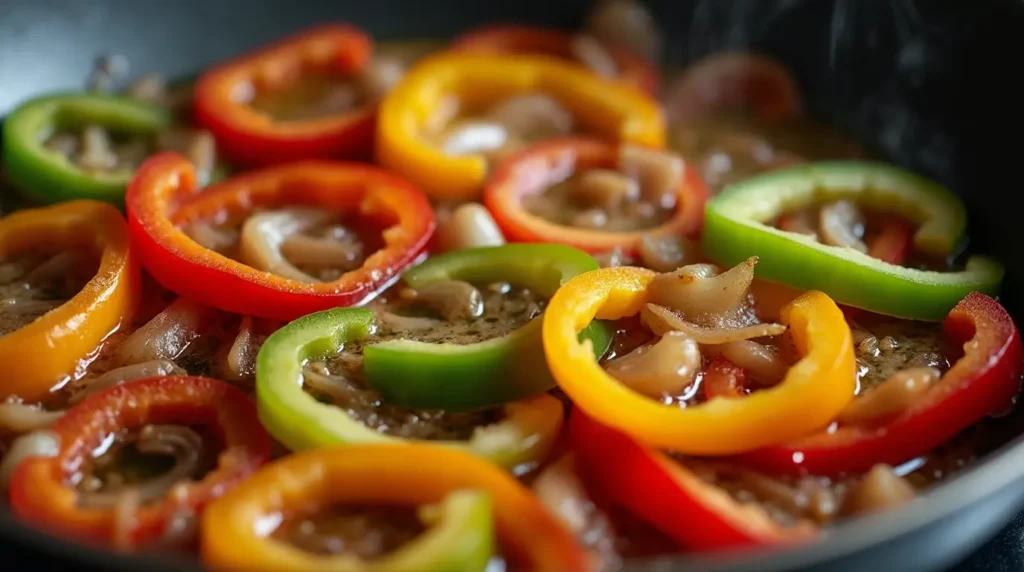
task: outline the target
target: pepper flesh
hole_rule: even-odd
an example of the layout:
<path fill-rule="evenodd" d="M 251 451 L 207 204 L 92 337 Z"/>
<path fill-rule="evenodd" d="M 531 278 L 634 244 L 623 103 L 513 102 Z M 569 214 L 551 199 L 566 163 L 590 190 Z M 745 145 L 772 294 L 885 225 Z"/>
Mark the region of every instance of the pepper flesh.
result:
<path fill-rule="evenodd" d="M 363 164 L 322 161 L 298 162 L 239 175 L 199 191 L 196 187 L 195 172 L 190 162 L 173 153 L 163 153 L 148 160 L 140 169 L 127 194 L 128 222 L 133 241 L 147 270 L 166 288 L 202 303 L 236 313 L 286 320 L 327 308 L 358 304 L 372 297 L 421 256 L 434 229 L 433 213 L 426 198 L 407 182 L 380 169 Z M 261 271 L 199 245 L 179 228 L 191 222 L 250 212 L 255 207 L 273 207 L 302 204 L 359 216 L 381 224 L 384 246 L 368 258 L 361 267 L 327 283 L 305 283 Z"/>
<path fill-rule="evenodd" d="M 303 390 L 302 365 L 308 360 L 338 352 L 346 342 L 362 340 L 369 336 L 374 326 L 374 314 L 368 309 L 338 308 L 304 316 L 290 323 L 267 338 L 257 356 L 256 377 L 256 396 L 261 420 L 275 438 L 294 451 L 341 444 L 355 445 L 373 443 L 400 444 L 405 441 L 371 429 L 337 406 L 319 402 Z M 562 405 L 556 398 L 543 394 L 504 405 L 505 418 L 496 424 L 477 428 L 468 441 L 438 442 L 448 447 L 467 450 L 504 466 L 513 467 L 542 458 L 550 448 L 561 430 L 563 419 Z"/>
<path fill-rule="evenodd" d="M 259 50 L 213 68 L 199 77 L 194 90 L 194 111 L 197 122 L 215 135 L 219 150 L 239 165 L 254 166 L 284 163 L 302 159 L 323 158 L 365 158 L 371 154 L 377 105 L 366 105 L 352 111 L 309 120 L 280 121 L 254 108 L 245 100 L 238 97 L 239 91 L 258 89 L 285 90 L 311 69 L 318 69 L 341 75 L 353 75 L 369 65 L 372 55 L 372 41 L 366 34 L 353 26 L 342 24 L 328 24 L 306 30 Z"/>
<path fill-rule="evenodd" d="M 541 318 L 537 317 L 511 334 L 473 344 L 436 344 L 404 339 L 380 342 L 364 348 L 364 366 L 367 384 L 380 392 L 388 402 L 415 408 L 461 411 L 495 406 L 540 394 L 555 386 L 544 357 L 541 335 Z M 414 289 L 445 280 L 461 280 L 474 283 L 507 282 L 527 288 L 542 298 L 550 298 L 561 285 L 575 275 L 599 268 L 594 259 L 580 251 L 559 245 L 512 244 L 498 247 L 484 247 L 451 252 L 432 258 L 403 274 L 403 281 Z M 580 334 L 591 342 L 596 357 L 602 356 L 611 343 L 612 333 L 606 325 L 594 322 Z"/>
<path fill-rule="evenodd" d="M 805 207 L 823 200 L 848 198 L 863 206 L 891 212 L 919 225 L 914 237 L 914 245 L 919 251 L 944 259 L 955 253 L 966 225 L 966 212 L 958 198 L 937 184 L 900 169 L 884 164 L 852 161 L 809 163 L 761 175 L 732 185 L 708 202 L 702 237 L 703 251 L 721 264 L 735 264 L 753 255 L 759 256 L 758 276 L 798 288 L 823 290 L 838 303 L 898 317 L 934 321 L 941 320 L 967 293 L 976 290 L 992 294 L 997 290 L 1004 271 L 1000 264 L 985 257 L 970 257 L 963 272 L 934 272 L 896 266 L 851 249 L 822 244 L 809 237 L 772 228 L 764 224 L 783 211 Z"/>
<path fill-rule="evenodd" d="M 571 138 L 538 143 L 501 163 L 486 187 L 484 197 L 485 203 L 509 241 L 565 243 L 590 253 L 602 253 L 618 248 L 628 255 L 636 255 L 644 236 L 652 237 L 689 235 L 699 231 L 709 192 L 697 170 L 684 165 L 683 176 L 675 188 L 677 206 L 672 218 L 664 224 L 654 229 L 630 232 L 610 232 L 569 227 L 548 221 L 527 211 L 522 201 L 527 196 L 543 193 L 547 186 L 562 181 L 568 174 L 593 169 L 618 169 L 619 146 L 609 142 L 585 138 Z"/>
<path fill-rule="evenodd" d="M 879 462 L 895 466 L 928 452 L 988 415 L 1003 412 L 1011 408 L 1019 392 L 1024 363 L 1020 334 L 1006 310 L 992 298 L 979 293 L 971 293 L 950 312 L 944 323 L 945 332 L 956 343 L 962 344 L 964 354 L 940 380 L 906 410 L 872 425 L 841 425 L 832 431 L 744 454 L 737 460 L 772 473 L 805 474 L 835 476 L 865 472 Z"/>
<path fill-rule="evenodd" d="M 555 29 L 503 25 L 486 27 L 466 33 L 453 40 L 451 49 L 484 53 L 527 54 L 549 55 L 575 62 L 579 59 L 574 52 L 574 42 L 579 36 Z M 656 96 L 659 91 L 661 78 L 656 68 L 648 62 L 625 50 L 605 47 L 608 54 L 614 62 L 618 73 L 616 78 L 639 89 L 652 96 Z"/>
<path fill-rule="evenodd" d="M 746 546 L 792 544 L 813 540 L 818 534 L 816 528 L 804 523 L 786 529 L 774 522 L 758 504 L 739 504 L 726 491 L 705 482 L 680 463 L 655 450 L 649 449 L 628 435 L 601 424 L 576 409 L 569 418 L 570 439 L 585 470 L 581 472 L 602 495 L 653 525 L 684 548 L 703 551 L 741 548 Z"/>
<path fill-rule="evenodd" d="M 10 484 L 11 506 L 17 517 L 78 539 L 106 545 L 114 544 L 117 533 L 117 508 L 88 508 L 79 505 L 80 494 L 71 483 L 79 472 L 88 465 L 95 451 L 116 433 L 126 429 L 137 429 L 147 424 L 208 425 L 223 439 L 224 447 L 218 458 L 217 467 L 197 482 L 181 483 L 163 497 L 139 507 L 129 520 L 127 539 L 133 549 L 158 540 L 171 531 L 174 521 L 183 514 L 198 515 L 212 499 L 244 480 L 270 457 L 271 440 L 259 422 L 252 402 L 241 390 L 221 381 L 198 377 L 168 376 L 136 380 L 92 394 L 64 414 L 50 429 L 59 438 L 60 450 L 55 458 L 31 457 L 22 462 L 14 472 Z"/>
<path fill-rule="evenodd" d="M 482 155 L 451 156 L 421 140 L 420 132 L 445 99 L 454 95 L 469 107 L 485 105 L 506 97 L 540 92 L 554 97 L 571 112 L 584 129 L 606 138 L 659 148 L 665 144 L 664 121 L 659 106 L 647 96 L 629 87 L 605 81 L 574 65 L 538 56 L 513 56 L 454 52 L 432 56 L 417 65 L 382 102 L 377 125 L 376 158 L 380 164 L 404 176 L 421 187 L 434 199 L 471 200 L 479 194 L 487 176 L 487 159 Z"/>
<path fill-rule="evenodd" d="M 0 338 L 0 371 L 4 379 L 0 389 L 0 400 L 16 396 L 28 401 L 42 400 L 53 388 L 73 374 L 79 363 L 98 347 L 107 336 L 132 319 L 140 300 L 140 275 L 136 257 L 129 245 L 128 233 L 123 216 L 112 206 L 97 201 L 72 201 L 57 205 L 12 213 L 0 220 L 0 258 L 43 245 L 86 249 L 100 260 L 96 273 L 75 297 L 25 326 Z"/>
<path fill-rule="evenodd" d="M 3 132 L 2 157 L 5 174 L 12 185 L 33 200 L 50 203 L 79 199 L 93 199 L 123 205 L 125 189 L 132 177 L 132 173 L 124 171 L 91 173 L 84 171 L 58 152 L 47 149 L 44 145 L 46 137 L 59 129 L 94 124 L 110 129 L 151 137 L 172 124 L 173 116 L 171 112 L 159 106 L 123 97 L 72 93 L 45 96 L 23 103 L 5 118 Z"/>
<path fill-rule="evenodd" d="M 525 569 L 544 571 L 585 571 L 587 557 L 566 529 L 512 476 L 485 461 L 458 451 L 434 446 L 405 444 L 401 445 L 362 445 L 354 447 L 318 449 L 294 454 L 269 465 L 211 506 L 203 517 L 202 548 L 204 562 L 211 567 L 236 569 L 357 570 L 462 570 L 469 563 L 454 561 L 456 547 L 430 539 L 431 531 L 370 568 L 357 567 L 349 557 L 317 557 L 283 543 L 266 540 L 267 531 L 258 530 L 254 523 L 297 509 L 346 503 L 377 503 L 416 505 L 441 502 L 455 491 L 476 490 L 490 497 L 494 522 L 502 547 L 514 562 Z M 478 535 L 466 539 L 479 541 Z"/>
<path fill-rule="evenodd" d="M 851 332 L 840 309 L 824 294 L 812 291 L 803 294 L 782 309 L 781 316 L 801 357 L 779 384 L 741 399 L 716 399 L 683 409 L 662 404 L 634 392 L 604 371 L 586 344 L 576 341 L 576 334 L 594 318 L 613 320 L 637 314 L 647 302 L 646 287 L 657 273 L 641 268 L 621 267 L 596 270 L 575 278 L 562 287 L 551 300 L 544 314 L 543 339 L 549 365 L 559 385 L 578 407 L 601 422 L 625 432 L 649 444 L 686 454 L 709 455 L 736 453 L 785 442 L 824 428 L 853 399 L 856 383 Z"/>

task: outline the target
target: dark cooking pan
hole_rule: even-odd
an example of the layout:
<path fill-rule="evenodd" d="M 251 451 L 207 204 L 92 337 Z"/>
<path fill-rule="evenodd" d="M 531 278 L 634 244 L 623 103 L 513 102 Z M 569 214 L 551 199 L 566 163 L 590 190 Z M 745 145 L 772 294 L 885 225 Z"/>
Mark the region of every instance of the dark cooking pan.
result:
<path fill-rule="evenodd" d="M 999 74 L 1000 59 L 1013 66 L 1024 49 L 1024 3 L 1015 0 L 978 2 L 861 0 L 699 1 L 650 1 L 668 39 L 667 54 L 673 63 L 683 64 L 708 53 L 731 47 L 747 46 L 776 56 L 796 73 L 812 113 L 871 146 L 882 157 L 937 178 L 961 195 L 971 211 L 972 236 L 981 249 L 1002 259 L 1007 267 L 1003 303 L 1017 316 L 1024 315 L 1024 253 L 1018 248 L 1019 210 L 1002 206 L 1017 184 L 1024 90 Z M 481 23 L 513 20 L 568 27 L 578 24 L 588 5 L 584 0 L 492 2 L 473 0 L 400 1 L 305 0 L 134 2 L 130 0 L 0 0 L 0 116 L 29 95 L 61 88 L 78 87 L 95 54 L 114 52 L 128 56 L 134 69 L 183 75 L 308 25 L 325 20 L 349 20 L 385 39 L 444 37 Z M 821 541 L 806 547 L 776 552 L 630 562 L 628 568 L 713 570 L 866 569 L 933 570 L 955 563 L 1004 525 L 1024 503 L 1024 435 L 931 492 L 905 510 L 884 513 L 837 526 Z M 10 515 L 0 512 L 0 540 L 21 556 L 59 558 L 62 565 L 111 569 L 154 570 L 195 568 L 195 562 L 174 557 L 123 557 L 64 542 L 20 526 Z"/>

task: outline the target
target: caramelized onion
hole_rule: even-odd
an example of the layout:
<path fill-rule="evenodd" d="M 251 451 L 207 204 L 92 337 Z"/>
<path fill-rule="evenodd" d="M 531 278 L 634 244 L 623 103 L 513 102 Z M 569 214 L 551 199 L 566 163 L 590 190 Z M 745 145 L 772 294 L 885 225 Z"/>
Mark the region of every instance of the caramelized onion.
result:
<path fill-rule="evenodd" d="M 352 239 L 341 241 L 325 238 L 319 238 L 302 235 L 287 236 L 280 247 L 280 252 L 290 263 L 312 267 L 327 268 L 333 268 L 346 272 L 359 267 L 363 260 L 363 251 L 362 244 L 357 240 Z"/>
<path fill-rule="evenodd" d="M 686 320 L 705 327 L 720 326 L 734 320 L 749 298 L 748 291 L 754 276 L 754 268 L 758 257 L 751 257 L 742 263 L 720 274 L 716 266 L 708 264 L 696 264 L 682 267 L 671 273 L 658 275 L 650 282 L 647 292 L 649 301 L 676 311 Z"/>
<path fill-rule="evenodd" d="M 684 165 L 682 158 L 673 154 L 632 144 L 624 144 L 620 146 L 618 161 L 620 170 L 639 182 L 642 197 L 646 201 L 664 208 L 671 208 L 675 206 L 676 198 L 676 189 L 683 175 Z"/>
<path fill-rule="evenodd" d="M 772 385 L 782 380 L 785 376 L 790 366 L 775 348 L 749 340 L 741 340 L 714 346 L 709 346 L 704 350 L 710 355 L 722 355 L 734 364 L 742 368 L 746 371 L 748 378 L 762 385 Z"/>
<path fill-rule="evenodd" d="M 174 425 L 146 425 L 138 434 L 135 445 L 140 453 L 174 457 L 174 465 L 170 470 L 157 477 L 136 485 L 127 485 L 100 492 L 81 492 L 79 502 L 83 507 L 98 508 L 116 507 L 123 499 L 126 489 L 136 493 L 139 504 L 144 504 L 163 497 L 179 482 L 189 480 L 196 477 L 204 451 L 203 438 L 191 428 Z"/>
<path fill-rule="evenodd" d="M 254 375 L 256 358 L 260 345 L 253 331 L 253 318 L 249 316 L 244 316 L 235 339 L 228 351 L 226 360 L 228 372 L 236 379 L 240 379 Z"/>
<path fill-rule="evenodd" d="M 118 159 L 112 148 L 109 135 L 103 127 L 89 124 L 82 132 L 82 140 L 81 151 L 76 159 L 76 163 L 87 171 L 109 171 L 116 167 Z"/>
<path fill-rule="evenodd" d="M 119 551 L 127 552 L 132 549 L 131 530 L 134 529 L 136 514 L 141 504 L 139 492 L 135 489 L 130 489 L 116 495 L 110 505 L 114 510 L 114 520 L 112 545 Z"/>
<path fill-rule="evenodd" d="M 914 488 L 904 479 L 894 473 L 890 466 L 882 464 L 877 464 L 857 483 L 853 485 L 846 498 L 843 508 L 844 514 L 855 515 L 896 508 L 911 502 L 916 496 Z"/>
<path fill-rule="evenodd" d="M 285 278 L 308 283 L 321 282 L 318 279 L 300 270 L 285 258 L 281 251 L 281 246 L 289 236 L 300 233 L 313 227 L 329 222 L 335 215 L 324 210 L 309 208 L 290 208 L 256 214 L 248 218 L 242 228 L 239 246 L 239 257 L 242 262 L 256 269 L 272 273 Z"/>
<path fill-rule="evenodd" d="M 571 134 L 574 124 L 573 115 L 557 100 L 550 96 L 542 94 L 529 94 L 506 98 L 489 110 L 489 117 L 501 124 L 512 134 L 519 139 L 536 140 Z"/>
<path fill-rule="evenodd" d="M 131 364 L 110 370 L 96 377 L 82 381 L 79 389 L 68 400 L 70 404 L 78 403 L 88 395 L 101 390 L 133 380 L 156 376 L 179 375 L 186 375 L 186 371 L 168 359 L 157 359 L 144 362 Z"/>
<path fill-rule="evenodd" d="M 899 371 L 877 386 L 854 400 L 839 414 L 838 422 L 845 424 L 866 423 L 900 413 L 922 396 L 941 376 L 941 372 L 933 367 L 917 367 Z"/>
<path fill-rule="evenodd" d="M 703 257 L 699 243 L 681 236 L 656 236 L 648 234 L 644 234 L 641 239 L 638 251 L 640 259 L 644 266 L 658 272 L 672 272 L 684 265 L 698 263 Z"/>
<path fill-rule="evenodd" d="M 412 332 L 428 330 L 437 328 L 443 325 L 442 321 L 431 318 L 411 316 L 404 316 L 381 309 L 376 309 L 375 314 L 378 322 L 384 329 L 396 332 Z"/>
<path fill-rule="evenodd" d="M 574 201 L 587 206 L 608 209 L 616 208 L 627 202 L 636 201 L 640 196 L 640 187 L 637 181 L 617 171 L 608 169 L 591 169 L 582 173 L 573 185 L 571 196 Z"/>
<path fill-rule="evenodd" d="M 58 454 L 60 446 L 58 437 L 50 431 L 41 430 L 25 434 L 14 440 L 0 462 L 0 489 L 5 489 L 13 472 L 21 462 L 27 458 L 39 456 L 46 457 L 53 457 Z"/>
<path fill-rule="evenodd" d="M 185 298 L 178 298 L 164 310 L 124 340 L 116 351 L 114 362 L 120 364 L 136 364 L 158 360 L 173 360 L 181 355 L 200 334 L 200 329 L 211 314 L 211 309 Z"/>
<path fill-rule="evenodd" d="M 439 215 L 438 220 L 437 241 L 441 250 L 448 251 L 487 246 L 500 246 L 505 244 L 505 240 L 493 217 L 487 209 L 478 203 L 466 203 L 456 208 L 449 216 L 443 217 Z"/>
<path fill-rule="evenodd" d="M 46 428 L 53 424 L 58 419 L 63 416 L 64 411 L 47 411 L 39 406 L 20 403 L 8 402 L 0 404 L 0 428 L 5 432 L 19 434 Z"/>
<path fill-rule="evenodd" d="M 597 40 L 592 36 L 585 34 L 578 34 L 572 39 L 571 50 L 576 60 L 588 68 L 596 75 L 606 78 L 614 78 L 620 73 L 615 60 L 607 49 Z"/>
<path fill-rule="evenodd" d="M 223 253 L 237 244 L 239 238 L 239 234 L 236 230 L 227 228 L 223 229 L 217 227 L 205 221 L 198 221 L 184 227 L 183 231 L 194 241 L 205 248 L 218 252 Z"/>
<path fill-rule="evenodd" d="M 641 318 L 645 326 L 657 335 L 662 336 L 671 331 L 678 331 L 700 344 L 722 344 L 760 337 L 780 335 L 787 329 L 784 325 L 772 323 L 761 323 L 735 328 L 706 328 L 684 321 L 679 315 L 664 307 L 654 304 L 647 304 L 641 311 Z"/>
<path fill-rule="evenodd" d="M 330 374 L 323 367 L 308 366 L 303 369 L 303 385 L 308 387 L 318 392 L 326 394 L 336 401 L 345 401 L 359 392 L 345 376 Z"/>
<path fill-rule="evenodd" d="M 852 202 L 844 200 L 840 200 L 824 206 L 820 209 L 819 220 L 822 242 L 834 246 L 851 248 L 860 252 L 867 253 L 867 247 L 862 239 L 865 227 L 864 216 Z"/>
<path fill-rule="evenodd" d="M 77 285 L 79 290 L 96 266 L 94 259 L 82 251 L 66 251 L 55 255 L 33 269 L 24 279 L 28 283 L 37 286 L 52 284 L 67 286 Z M 73 295 L 78 292 L 70 292 L 73 288 L 67 287 L 67 295 Z"/>
<path fill-rule="evenodd" d="M 641 346 L 629 353 L 604 364 L 606 371 L 611 375 L 634 390 L 646 396 L 658 399 L 679 394 L 692 384 L 701 365 L 701 354 L 696 342 L 683 334 L 675 331 L 667 333 L 654 343 Z"/>
<path fill-rule="evenodd" d="M 448 280 L 427 284 L 416 291 L 416 300 L 428 305 L 449 321 L 467 320 L 477 318 L 483 314 L 484 308 L 483 298 L 479 290 L 469 283 L 459 280 Z"/>

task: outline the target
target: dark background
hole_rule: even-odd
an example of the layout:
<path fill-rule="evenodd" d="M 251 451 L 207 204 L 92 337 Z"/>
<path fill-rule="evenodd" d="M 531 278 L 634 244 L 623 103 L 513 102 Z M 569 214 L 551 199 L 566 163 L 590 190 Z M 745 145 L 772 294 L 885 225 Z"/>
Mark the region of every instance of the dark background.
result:
<path fill-rule="evenodd" d="M 650 0 L 670 41 L 666 55 L 679 65 L 718 50 L 747 47 L 775 55 L 789 65 L 799 79 L 812 113 L 866 142 L 883 156 L 937 178 L 961 195 L 971 211 L 972 240 L 983 250 L 999 257 L 1009 266 L 1003 301 L 1016 316 L 1024 315 L 1024 255 L 1020 246 L 1021 210 L 1007 206 L 1006 199 L 1020 192 L 1024 89 L 1018 77 L 1024 48 L 1024 3 L 1019 1 L 897 0 Z M 264 0 L 145 1 L 141 0 L 0 0 L 0 117 L 25 97 L 47 90 L 81 87 L 95 54 L 120 52 L 130 60 L 133 74 L 156 70 L 174 76 L 192 74 L 203 66 L 326 18 L 352 20 L 384 39 L 448 36 L 474 24 L 502 21 L 539 21 L 563 27 L 576 26 L 589 3 L 584 0 L 516 0 L 508 3 L 479 0 Z M 958 570 L 1024 570 L 1024 516 L 1018 516 L 1013 524 Z M 32 557 L 38 566 L 40 555 L 0 543 L 0 569 L 13 560 Z M 882 557 L 878 569 L 892 566 Z"/>

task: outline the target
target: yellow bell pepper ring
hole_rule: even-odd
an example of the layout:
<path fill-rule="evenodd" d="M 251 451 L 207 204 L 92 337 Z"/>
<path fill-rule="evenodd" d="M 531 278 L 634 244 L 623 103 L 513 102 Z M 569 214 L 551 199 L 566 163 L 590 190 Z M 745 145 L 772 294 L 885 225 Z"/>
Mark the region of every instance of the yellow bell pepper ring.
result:
<path fill-rule="evenodd" d="M 446 99 L 456 96 L 463 107 L 477 108 L 509 97 L 531 93 L 542 93 L 552 96 L 570 111 L 583 130 L 602 138 L 660 148 L 665 145 L 665 128 L 663 114 L 658 103 L 642 92 L 630 86 L 604 80 L 580 66 L 548 57 L 463 53 L 443 53 L 422 62 L 414 68 L 382 102 L 377 123 L 376 152 L 378 162 L 419 186 L 429 195 L 438 199 L 467 200 L 478 196 L 487 175 L 488 161 L 482 154 L 451 156 L 422 139 L 422 132 Z"/>
<path fill-rule="evenodd" d="M 0 220 L 0 258 L 39 248 L 82 248 L 100 260 L 97 272 L 74 297 L 19 329 L 0 338 L 0 400 L 15 396 L 31 402 L 42 399 L 74 371 L 82 359 L 95 350 L 107 336 L 132 318 L 138 304 L 140 293 L 140 270 L 130 248 L 126 223 L 119 211 L 111 205 L 93 200 L 77 200 L 46 207 L 17 212 Z"/>
<path fill-rule="evenodd" d="M 851 332 L 839 307 L 822 292 L 812 291 L 800 295 L 781 310 L 781 321 L 787 325 L 801 358 L 778 385 L 740 398 L 718 398 L 683 409 L 657 403 L 622 384 L 603 370 L 586 342 L 579 342 L 576 335 L 594 319 L 614 320 L 638 313 L 647 302 L 646 288 L 657 273 L 642 268 L 622 267 L 597 270 L 580 275 L 565 284 L 550 301 L 544 315 L 543 341 L 549 366 L 560 387 L 587 415 L 651 445 L 686 454 L 721 455 L 737 453 L 787 441 L 824 429 L 853 398 L 856 390 L 855 363 Z"/>

